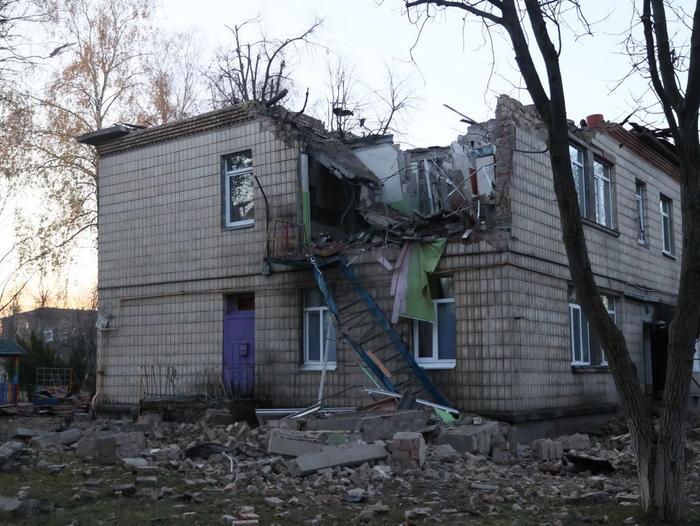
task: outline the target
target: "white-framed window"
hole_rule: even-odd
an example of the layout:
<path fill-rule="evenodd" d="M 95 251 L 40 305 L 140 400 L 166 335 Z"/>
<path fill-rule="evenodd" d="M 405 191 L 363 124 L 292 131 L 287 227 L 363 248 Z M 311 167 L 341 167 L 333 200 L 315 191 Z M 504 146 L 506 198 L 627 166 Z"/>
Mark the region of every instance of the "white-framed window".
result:
<path fill-rule="evenodd" d="M 580 213 L 582 217 L 587 217 L 586 194 L 585 159 L 584 150 L 574 145 L 569 145 L 569 151 L 573 175 L 577 193 Z"/>
<path fill-rule="evenodd" d="M 594 155 L 593 151 L 576 144 L 569 144 L 569 152 L 572 172 L 576 189 L 581 217 L 585 218 L 611 229 L 615 228 L 614 215 L 613 170 L 612 165 Z"/>
<path fill-rule="evenodd" d="M 694 345 L 695 351 L 693 361 L 693 372 L 700 372 L 700 338 L 697 338 L 695 342 L 695 347 Z"/>
<path fill-rule="evenodd" d="M 254 225 L 254 185 L 252 151 L 248 150 L 228 155 L 223 158 L 224 194 L 224 226 L 229 227 L 241 227 Z"/>
<path fill-rule="evenodd" d="M 635 186 L 635 197 L 638 228 L 638 241 L 640 245 L 647 246 L 646 221 L 646 184 L 636 179 Z"/>
<path fill-rule="evenodd" d="M 43 332 L 43 341 L 47 343 L 50 343 L 54 341 L 54 330 L 52 329 L 45 329 Z"/>
<path fill-rule="evenodd" d="M 569 301 L 570 344 L 571 352 L 571 363 L 575 366 L 607 366 L 607 361 L 604 350 L 596 338 L 590 330 L 589 323 L 583 311 L 578 303 L 576 303 L 575 296 L 571 289 Z M 617 323 L 616 302 L 616 298 L 610 295 L 604 294 L 601 298 L 608 313 L 615 323 Z"/>
<path fill-rule="evenodd" d="M 335 328 L 329 308 L 324 304 L 319 290 L 304 290 L 303 331 L 303 365 L 306 370 L 321 370 L 323 366 L 323 353 L 325 348 L 327 354 L 327 369 L 336 369 L 336 345 Z"/>
<path fill-rule="evenodd" d="M 660 196 L 660 206 L 662 239 L 663 253 L 670 255 L 674 255 L 674 242 L 673 219 L 673 204 L 672 200 L 662 195 Z"/>
<path fill-rule="evenodd" d="M 456 322 L 455 303 L 452 278 L 447 277 L 439 278 L 430 277 L 429 282 L 434 312 L 435 322 L 414 320 L 413 325 L 413 339 L 414 355 L 416 362 L 424 368 L 445 369 L 456 367 Z"/>
<path fill-rule="evenodd" d="M 612 215 L 612 198 L 611 167 L 596 158 L 593 163 L 594 194 L 595 196 L 595 221 L 600 224 L 610 228 L 613 228 Z"/>

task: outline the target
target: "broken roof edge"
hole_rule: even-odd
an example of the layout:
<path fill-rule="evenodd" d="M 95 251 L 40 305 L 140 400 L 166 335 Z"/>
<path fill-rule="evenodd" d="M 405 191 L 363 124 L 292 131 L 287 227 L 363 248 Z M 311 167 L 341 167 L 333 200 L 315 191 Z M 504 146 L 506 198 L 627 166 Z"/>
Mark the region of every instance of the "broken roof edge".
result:
<path fill-rule="evenodd" d="M 11 340 L 4 338 L 0 337 L 0 357 L 19 356 L 24 356 L 26 353 L 21 347 Z"/>
<path fill-rule="evenodd" d="M 671 177 L 679 178 L 679 166 L 677 158 L 671 149 L 673 145 L 654 136 L 646 129 L 638 130 L 625 128 L 623 124 L 615 122 L 603 121 L 598 127 L 580 127 L 574 124 L 570 131 L 580 138 L 587 133 L 599 133 L 607 135 L 610 139 L 617 141 L 619 146 L 625 146 L 636 156 L 654 166 Z M 510 96 L 502 94 L 498 96 L 496 115 L 497 119 L 501 111 L 516 108 L 530 119 L 535 119 L 544 126 L 542 119 L 533 104 L 527 105 Z M 630 123 L 631 127 L 637 126 Z M 521 121 L 516 124 L 522 125 Z"/>
<path fill-rule="evenodd" d="M 103 144 L 114 140 L 131 133 L 132 129 L 124 124 L 117 124 L 110 127 L 98 129 L 81 135 L 76 137 L 76 141 L 82 144 L 85 144 L 93 146 L 99 146 Z"/>

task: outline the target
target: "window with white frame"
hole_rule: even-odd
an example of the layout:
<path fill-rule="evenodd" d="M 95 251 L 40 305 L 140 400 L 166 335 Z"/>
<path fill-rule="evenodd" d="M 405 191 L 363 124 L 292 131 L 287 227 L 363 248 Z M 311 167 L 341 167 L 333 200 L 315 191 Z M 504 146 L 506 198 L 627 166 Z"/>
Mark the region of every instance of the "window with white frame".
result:
<path fill-rule="evenodd" d="M 695 342 L 695 347 L 694 345 L 695 351 L 693 361 L 693 372 L 700 372 L 700 338 L 697 338 Z"/>
<path fill-rule="evenodd" d="M 456 364 L 456 321 L 454 291 L 452 278 L 446 277 L 430 277 L 429 282 L 434 312 L 435 322 L 414 320 L 413 325 L 413 344 L 416 362 L 425 368 L 454 368 Z"/>
<path fill-rule="evenodd" d="M 638 230 L 638 241 L 640 245 L 647 246 L 646 221 L 646 184 L 636 179 L 635 186 L 635 195 Z"/>
<path fill-rule="evenodd" d="M 611 229 L 615 228 L 614 215 L 613 166 L 594 155 L 591 150 L 575 144 L 569 144 L 569 150 L 571 166 L 578 199 L 579 207 L 581 216 Z"/>
<path fill-rule="evenodd" d="M 593 170 L 595 202 L 595 221 L 600 224 L 610 228 L 613 228 L 612 215 L 612 188 L 610 172 L 611 170 L 610 166 L 605 164 L 596 158 L 593 163 Z"/>
<path fill-rule="evenodd" d="M 43 341 L 47 343 L 53 342 L 54 338 L 54 330 L 52 329 L 45 329 L 43 332 Z"/>
<path fill-rule="evenodd" d="M 587 217 L 586 196 L 587 194 L 586 189 L 584 151 L 583 149 L 573 145 L 569 145 L 569 150 L 572 169 L 575 184 L 578 197 L 579 207 L 580 213 L 582 217 Z"/>
<path fill-rule="evenodd" d="M 322 370 L 324 360 L 324 348 L 327 355 L 327 368 L 332 369 L 336 367 L 336 347 L 335 328 L 330 310 L 324 303 L 319 290 L 304 290 L 303 331 L 303 360 L 304 368 L 314 370 Z"/>
<path fill-rule="evenodd" d="M 224 223 L 226 227 L 241 227 L 254 225 L 254 185 L 252 151 L 248 150 L 228 155 L 223 158 L 224 192 Z"/>
<path fill-rule="evenodd" d="M 673 219 L 673 205 L 672 200 L 662 195 L 660 196 L 660 206 L 662 238 L 663 253 L 670 255 L 674 255 L 674 242 Z"/>
<path fill-rule="evenodd" d="M 590 330 L 589 323 L 581 307 L 576 301 L 575 295 L 572 288 L 569 294 L 569 312 L 571 359 L 572 365 L 577 366 L 607 366 L 607 361 L 604 350 L 595 336 Z M 615 323 L 617 323 L 616 304 L 616 300 L 614 296 L 605 294 L 600 296 L 608 313 Z"/>

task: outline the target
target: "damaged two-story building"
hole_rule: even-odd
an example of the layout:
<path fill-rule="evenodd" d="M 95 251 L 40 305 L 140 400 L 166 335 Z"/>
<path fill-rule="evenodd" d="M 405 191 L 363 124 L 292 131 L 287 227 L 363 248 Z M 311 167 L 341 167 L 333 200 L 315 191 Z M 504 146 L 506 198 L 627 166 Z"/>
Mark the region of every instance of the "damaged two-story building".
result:
<path fill-rule="evenodd" d="M 110 322 L 101 330 L 98 351 L 98 403 L 133 404 L 165 386 L 170 394 L 195 395 L 222 384 L 229 394 L 262 398 L 279 407 L 306 407 L 320 400 L 327 406 L 357 406 L 380 396 L 415 398 L 515 422 L 597 414 L 614 409 L 618 402 L 603 350 L 592 334 L 571 285 L 559 222 L 544 129 L 534 110 L 502 95 L 493 120 L 473 126 L 449 146 L 401 151 L 390 136 L 344 137 L 327 133 L 315 119 L 262 104 L 239 105 L 159 127 L 140 129 L 120 125 L 86 134 L 78 140 L 96 147 L 99 157 L 99 310 Z M 678 282 L 681 242 L 678 170 L 672 148 L 644 131 L 592 118 L 586 127 L 571 126 L 570 150 L 589 250 L 596 278 L 610 312 L 625 334 L 642 383 L 651 395 L 663 388 L 667 332 Z"/>

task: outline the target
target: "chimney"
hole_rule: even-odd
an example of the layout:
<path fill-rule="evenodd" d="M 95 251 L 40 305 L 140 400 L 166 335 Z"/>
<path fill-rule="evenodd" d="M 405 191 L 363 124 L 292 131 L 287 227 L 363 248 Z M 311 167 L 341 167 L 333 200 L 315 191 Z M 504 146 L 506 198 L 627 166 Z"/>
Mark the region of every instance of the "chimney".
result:
<path fill-rule="evenodd" d="M 604 122 L 604 118 L 603 114 L 593 114 L 586 117 L 586 122 L 589 128 L 597 128 L 601 126 Z"/>

